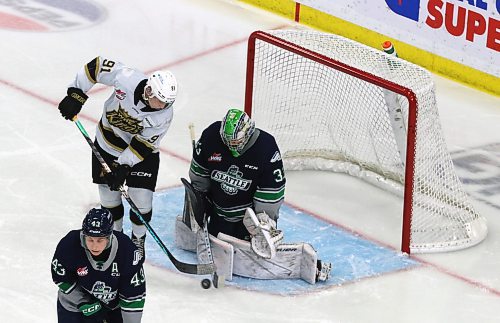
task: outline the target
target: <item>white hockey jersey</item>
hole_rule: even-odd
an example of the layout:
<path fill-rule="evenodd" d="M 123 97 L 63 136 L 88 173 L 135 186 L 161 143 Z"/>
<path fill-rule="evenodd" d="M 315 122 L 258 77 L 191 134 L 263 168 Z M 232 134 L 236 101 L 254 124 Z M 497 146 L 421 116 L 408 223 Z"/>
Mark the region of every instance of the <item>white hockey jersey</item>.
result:
<path fill-rule="evenodd" d="M 151 109 L 145 102 L 142 96 L 147 80 L 147 76 L 141 72 L 130 68 L 118 62 L 99 56 L 84 66 L 77 74 L 75 80 L 68 86 L 78 88 L 86 93 L 97 83 L 113 86 L 115 91 L 105 102 L 102 116 L 96 130 L 96 138 L 98 143 L 105 151 L 114 156 L 118 157 L 118 163 L 132 166 L 143 160 L 149 154 L 158 151 L 160 143 L 169 128 L 173 118 L 173 107 L 161 110 Z"/>

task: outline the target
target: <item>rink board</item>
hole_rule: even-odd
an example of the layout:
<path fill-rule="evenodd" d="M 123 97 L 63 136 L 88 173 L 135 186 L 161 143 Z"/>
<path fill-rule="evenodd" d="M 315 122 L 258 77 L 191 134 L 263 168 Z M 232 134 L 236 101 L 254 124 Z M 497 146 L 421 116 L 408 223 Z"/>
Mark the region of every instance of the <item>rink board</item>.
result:
<path fill-rule="evenodd" d="M 319 259 L 333 263 L 332 275 L 328 281 L 312 285 L 300 279 L 282 280 L 258 280 L 235 276 L 231 282 L 226 282 L 226 286 L 230 286 L 272 294 L 290 295 L 314 292 L 335 286 L 339 286 L 357 281 L 362 279 L 412 268 L 421 264 L 396 251 L 374 243 L 323 220 L 284 204 L 280 211 L 279 228 L 285 232 L 285 242 L 308 242 L 317 250 Z M 184 197 L 184 187 L 174 187 L 161 192 L 155 193 L 154 204 L 154 214 L 151 225 L 160 238 L 178 260 L 196 264 L 196 258 L 194 254 L 175 247 L 174 240 L 175 216 L 182 213 Z M 147 262 L 171 270 L 176 269 L 154 240 L 149 237 L 146 241 Z M 125 221 L 125 232 L 130 232 L 129 221 Z M 124 200 L 127 212 L 129 207 Z"/>

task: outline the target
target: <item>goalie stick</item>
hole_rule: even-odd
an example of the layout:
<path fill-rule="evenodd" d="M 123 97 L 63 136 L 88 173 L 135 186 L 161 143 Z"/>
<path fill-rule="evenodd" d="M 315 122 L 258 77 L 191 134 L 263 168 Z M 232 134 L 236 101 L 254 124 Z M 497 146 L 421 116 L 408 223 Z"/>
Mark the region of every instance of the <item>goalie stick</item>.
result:
<path fill-rule="evenodd" d="M 215 266 L 215 265 L 211 248 L 209 234 L 207 228 L 208 224 L 205 217 L 203 217 L 203 222 L 204 222 L 202 226 L 203 234 L 204 241 L 208 256 L 209 263 Z M 182 178 L 181 177 L 181 181 L 185 188 L 185 192 L 186 196 L 192 200 L 197 197 L 192 186 L 186 179 Z M 215 288 L 223 287 L 224 283 L 224 276 L 218 276 L 216 268 L 212 275 L 212 281 Z M 194 124 L 190 122 L 188 126 L 190 133 L 190 137 L 193 150 L 195 149 L 196 142 L 195 137 Z M 193 212 L 193 210 L 190 211 Z"/>
<path fill-rule="evenodd" d="M 165 245 L 151 226 L 145 220 L 135 204 L 131 199 L 124 185 L 122 185 L 118 188 L 122 195 L 127 201 L 132 209 L 137 215 L 140 220 L 145 226 L 153 238 L 167 256 L 178 271 L 189 274 L 204 275 L 215 273 L 215 268 L 214 264 L 193 264 L 181 262 L 175 258 Z M 83 126 L 76 117 L 73 120 L 91 148 L 93 153 L 100 162 L 102 167 L 106 173 L 111 173 L 111 169 L 102 157 Z"/>

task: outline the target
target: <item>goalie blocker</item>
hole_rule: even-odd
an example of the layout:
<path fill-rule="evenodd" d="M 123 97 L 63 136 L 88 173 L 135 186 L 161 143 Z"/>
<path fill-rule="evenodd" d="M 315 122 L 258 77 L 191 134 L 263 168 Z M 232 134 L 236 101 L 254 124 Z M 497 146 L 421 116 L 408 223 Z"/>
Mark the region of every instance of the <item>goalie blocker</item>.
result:
<path fill-rule="evenodd" d="M 276 223 L 264 213 L 257 214 L 251 209 L 247 207 L 243 222 L 252 237 L 250 242 L 221 233 L 216 237 L 210 235 L 211 251 L 219 276 L 224 276 L 226 280 L 231 281 L 233 275 L 258 279 L 293 279 L 300 278 L 311 284 L 328 279 L 331 269 L 331 264 L 317 259 L 317 253 L 309 243 L 282 243 L 283 233 L 276 229 Z M 197 222 L 192 216 L 197 211 L 177 216 L 175 230 L 175 243 L 179 248 L 197 253 L 198 261 L 203 264 L 207 259 L 204 235 Z M 185 206 L 184 210 L 195 210 L 201 206 Z"/>

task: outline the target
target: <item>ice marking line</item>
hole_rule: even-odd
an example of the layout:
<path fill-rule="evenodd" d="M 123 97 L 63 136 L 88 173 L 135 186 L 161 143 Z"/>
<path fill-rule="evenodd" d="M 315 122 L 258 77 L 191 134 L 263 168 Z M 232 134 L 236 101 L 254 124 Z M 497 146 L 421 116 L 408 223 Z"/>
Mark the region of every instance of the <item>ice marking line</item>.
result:
<path fill-rule="evenodd" d="M 146 73 L 149 73 L 155 70 L 167 68 L 179 65 L 213 53 L 234 46 L 238 45 L 247 41 L 248 37 L 244 37 L 215 47 L 177 60 L 148 70 Z M 7 81 L 0 79 L 0 83 L 23 93 L 53 106 L 57 106 L 60 101 L 54 101 L 39 95 L 36 93 Z M 190 159 L 178 154 L 173 151 L 160 147 L 161 152 L 181 161 L 189 163 Z M 79 118 L 98 124 L 98 120 L 83 113 L 79 113 Z M 88 92 L 90 93 L 96 93 L 107 89 L 107 87 L 100 87 Z M 274 29 L 282 28 L 280 27 Z"/>
<path fill-rule="evenodd" d="M 456 279 L 471 286 L 482 289 L 496 296 L 500 296 L 500 290 L 491 287 L 467 277 L 461 275 L 441 266 L 425 260 L 418 256 L 410 255 L 409 258 L 414 260 L 428 267 L 430 267 L 441 273 Z M 323 217 L 311 211 L 298 206 L 293 204 L 294 203 L 284 202 L 287 204 L 298 210 L 329 223 L 339 227 L 342 229 L 352 233 L 364 239 L 375 243 L 384 247 L 392 250 L 399 251 L 399 248 L 389 245 L 378 240 L 359 231 L 354 230 L 341 224 L 331 220 Z"/>
<path fill-rule="evenodd" d="M 59 102 L 54 101 L 39 95 L 36 93 L 16 85 L 10 82 L 0 79 L 0 83 L 14 89 L 19 91 L 27 95 L 37 99 L 45 103 L 47 103 L 51 105 L 57 105 Z"/>
<path fill-rule="evenodd" d="M 334 288 L 359 281 L 369 277 L 376 277 L 397 272 L 423 267 L 421 263 L 403 255 L 398 250 L 380 247 L 376 244 L 337 227 L 307 213 L 295 209 L 285 204 L 281 210 L 281 227 L 287 234 L 285 242 L 302 241 L 312 243 L 317 249 L 318 257 L 324 261 L 334 263 L 333 275 L 328 281 L 320 284 L 312 285 L 300 279 L 282 280 L 259 280 L 237 276 L 230 282 L 225 285 L 275 295 L 296 295 L 320 291 L 325 289 Z M 183 190 L 179 186 L 165 191 L 155 193 L 153 208 L 163 217 L 155 217 L 152 221 L 152 225 L 159 228 L 163 228 L 162 236 L 179 258 L 188 261 L 196 261 L 196 254 L 179 249 L 175 244 L 175 237 L 173 230 L 176 216 L 182 212 L 182 202 Z M 146 241 L 146 247 L 148 254 L 148 263 L 167 268 L 171 267 L 154 243 Z M 127 232 L 131 229 L 127 222 L 124 227 Z M 290 274 L 289 270 L 281 272 L 283 274 Z"/>
<path fill-rule="evenodd" d="M 28 31 L 45 31 L 49 29 L 45 26 L 29 19 L 24 18 L 16 15 L 12 15 L 7 13 L 0 13 L 0 27 L 4 28 L 21 30 Z"/>
<path fill-rule="evenodd" d="M 457 279 L 468 284 L 480 289 L 485 290 L 495 295 L 500 297 L 500 290 L 493 288 L 482 283 L 468 278 L 460 275 L 451 271 L 450 270 L 438 265 L 432 263 L 414 256 L 410 256 L 415 260 L 421 262 L 421 263 L 433 268 L 442 273 Z"/>
<path fill-rule="evenodd" d="M 410 258 L 435 269 L 440 272 L 477 288 L 480 288 L 500 297 L 500 290 L 495 289 L 484 284 L 460 275 L 440 266 L 424 260 L 418 257 L 411 255 Z M 191 61 L 203 56 L 211 54 L 217 51 L 238 45 L 247 40 L 246 36 L 244 39 L 239 39 L 201 52 L 152 69 L 149 71 L 171 67 L 182 64 L 186 62 Z M 44 97 L 34 92 L 21 87 L 13 83 L 0 79 L 0 83 L 6 86 L 21 92 L 26 95 L 53 106 L 57 106 L 59 102 Z M 351 232 L 358 234 L 368 240 L 395 250 L 399 250 L 398 249 L 380 242 L 373 238 L 365 235 L 352 229 L 324 218 L 308 210 L 295 206 L 293 207 L 304 211 L 318 218 Z M 175 158 L 181 161 L 189 163 L 191 158 L 187 158 L 167 149 L 160 148 L 160 152 Z M 98 120 L 82 113 L 78 117 L 97 124 Z M 284 26 L 280 26 L 272 29 L 279 29 Z M 95 92 L 101 91 L 103 90 L 97 88 Z M 293 204 L 287 202 L 288 204 L 293 205 Z"/>
<path fill-rule="evenodd" d="M 186 57 L 177 60 L 170 63 L 164 64 L 148 70 L 144 73 L 146 74 L 150 73 L 156 70 L 160 70 L 164 69 L 183 64 L 183 63 L 191 61 L 196 59 L 230 47 L 238 45 L 246 41 L 249 38 L 243 38 L 224 44 L 218 46 Z M 103 86 L 90 90 L 89 93 L 97 93 L 108 89 L 108 87 Z"/>
<path fill-rule="evenodd" d="M 369 236 L 361 232 L 355 230 L 349 227 L 347 227 L 337 222 L 328 219 L 309 210 L 287 201 L 284 203 L 289 205 L 295 209 L 304 213 L 306 213 L 318 219 L 322 220 L 326 222 L 334 225 L 340 228 L 345 231 L 349 232 L 353 234 L 361 237 L 376 244 L 392 250 L 400 251 L 400 249 L 396 248 L 392 245 L 383 242 L 371 236 Z"/>

